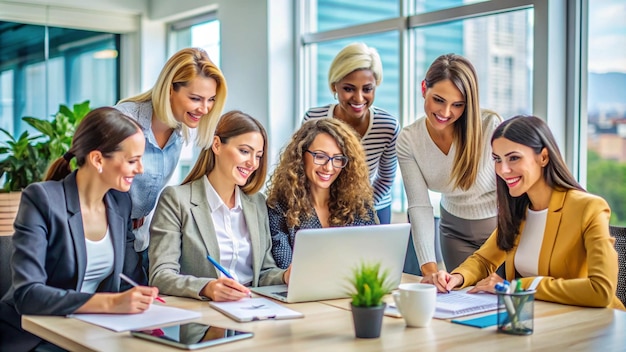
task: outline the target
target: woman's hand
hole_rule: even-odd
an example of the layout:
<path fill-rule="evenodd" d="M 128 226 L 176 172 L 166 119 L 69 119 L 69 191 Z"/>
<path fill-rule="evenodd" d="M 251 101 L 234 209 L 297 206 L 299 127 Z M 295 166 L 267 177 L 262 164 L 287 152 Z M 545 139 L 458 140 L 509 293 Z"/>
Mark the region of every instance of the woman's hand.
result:
<path fill-rule="evenodd" d="M 498 274 L 493 273 L 486 278 L 479 281 L 472 289 L 468 290 L 468 293 L 472 293 L 485 292 L 495 293 L 495 287 L 496 283 L 505 281 Z"/>
<path fill-rule="evenodd" d="M 158 295 L 158 290 L 156 287 L 138 286 L 120 293 L 96 293 L 84 304 L 75 311 L 75 313 L 98 313 L 121 314 L 128 314 L 141 313 L 149 308 L 153 301 Z"/>
<path fill-rule="evenodd" d="M 220 278 L 209 282 L 202 290 L 201 294 L 215 301 L 236 301 L 251 295 L 250 290 L 233 279 L 221 277 Z"/>
<path fill-rule="evenodd" d="M 436 285 L 438 292 L 443 292 L 447 293 L 452 289 L 462 284 L 464 280 L 462 275 L 458 274 L 450 274 L 443 270 L 438 271 L 438 272 L 428 275 L 423 276 L 421 283 L 426 283 Z"/>
<path fill-rule="evenodd" d="M 291 266 L 290 264 L 284 273 L 283 276 L 283 280 L 287 285 L 289 282 L 291 270 Z"/>
<path fill-rule="evenodd" d="M 116 294 L 112 297 L 112 305 L 110 313 L 140 313 L 148 309 L 158 294 L 158 287 L 138 286 L 123 292 Z"/>

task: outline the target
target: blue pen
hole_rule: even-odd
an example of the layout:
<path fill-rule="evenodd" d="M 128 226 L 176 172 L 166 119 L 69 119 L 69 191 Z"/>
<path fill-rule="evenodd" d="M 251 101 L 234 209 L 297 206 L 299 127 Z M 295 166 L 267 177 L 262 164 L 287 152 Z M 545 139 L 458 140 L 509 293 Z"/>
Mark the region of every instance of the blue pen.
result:
<path fill-rule="evenodd" d="M 233 279 L 233 276 L 223 267 L 213 258 L 209 255 L 207 255 L 207 259 L 221 272 L 227 277 L 231 279 Z"/>
<path fill-rule="evenodd" d="M 209 255 L 207 255 L 207 259 L 221 272 L 227 277 L 231 279 L 234 279 L 230 273 L 223 267 L 213 258 Z M 247 294 L 250 298 L 252 297 L 251 292 L 248 292 Z"/>

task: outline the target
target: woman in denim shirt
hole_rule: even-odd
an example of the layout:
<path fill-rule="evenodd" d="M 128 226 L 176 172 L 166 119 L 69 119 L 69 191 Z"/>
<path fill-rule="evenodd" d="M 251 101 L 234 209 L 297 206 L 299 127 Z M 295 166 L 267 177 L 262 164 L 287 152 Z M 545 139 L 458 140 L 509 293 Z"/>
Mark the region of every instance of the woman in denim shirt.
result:
<path fill-rule="evenodd" d="M 210 59 L 208 55 L 202 48 L 185 48 L 174 54 L 165 64 L 154 87 L 146 92 L 120 101 L 115 107 L 138 122 L 146 138 L 146 146 L 143 158 L 144 173 L 136 176 L 131 188 L 133 226 L 136 239 L 134 246 L 136 251 L 141 254 L 144 270 L 148 271 L 149 221 L 159 195 L 170 179 L 180 158 L 183 141 L 188 141 L 189 129 L 197 128 L 196 145 L 203 149 L 211 144 L 216 126 L 224 106 L 227 93 L 226 81 L 221 71 Z"/>

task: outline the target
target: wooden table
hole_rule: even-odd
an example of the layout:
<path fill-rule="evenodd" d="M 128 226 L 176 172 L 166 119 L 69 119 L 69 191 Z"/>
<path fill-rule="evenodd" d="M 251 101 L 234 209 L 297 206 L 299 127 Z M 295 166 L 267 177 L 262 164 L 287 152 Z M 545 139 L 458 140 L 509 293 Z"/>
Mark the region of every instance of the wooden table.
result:
<path fill-rule="evenodd" d="M 581 350 L 624 351 L 626 347 L 626 312 L 611 309 L 583 308 L 537 301 L 535 305 L 534 334 L 529 336 L 513 336 L 497 333 L 495 326 L 481 329 L 454 324 L 446 320 L 433 320 L 428 328 L 407 328 L 401 318 L 384 317 L 382 333 L 380 339 L 355 339 L 348 299 L 294 304 L 288 304 L 289 308 L 304 313 L 305 318 L 300 319 L 238 323 L 210 308 L 208 302 L 176 297 L 166 297 L 168 305 L 199 311 L 202 315 L 199 322 L 254 332 L 254 338 L 213 347 L 209 351 L 302 351 L 306 350 L 337 351 L 425 350 L 466 351 L 558 350 L 562 351 Z M 128 332 L 117 333 L 71 318 L 43 316 L 23 316 L 22 321 L 24 329 L 71 351 L 177 351 L 167 346 L 131 337 Z"/>

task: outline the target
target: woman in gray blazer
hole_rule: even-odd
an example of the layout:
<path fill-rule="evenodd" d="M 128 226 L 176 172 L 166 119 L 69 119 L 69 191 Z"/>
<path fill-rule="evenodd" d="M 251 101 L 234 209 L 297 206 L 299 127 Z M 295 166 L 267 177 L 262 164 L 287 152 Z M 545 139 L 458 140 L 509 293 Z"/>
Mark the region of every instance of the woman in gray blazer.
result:
<path fill-rule="evenodd" d="M 142 172 L 141 157 L 144 151 L 145 139 L 137 124 L 113 108 L 99 108 L 89 113 L 77 128 L 70 150 L 50 166 L 45 182 L 31 184 L 23 192 L 14 227 L 11 267 L 13 280 L 11 288 L 0 302 L 0 351 L 19 351 L 30 350 L 41 342 L 39 338 L 21 329 L 21 314 L 54 315 L 66 315 L 74 313 L 140 313 L 148 308 L 158 293 L 157 288 L 137 287 L 118 294 L 124 287 L 118 276 L 123 273 L 141 283 L 147 282 L 137 254 L 133 249 L 134 238 L 131 225 L 131 201 L 128 192 L 135 175 Z M 75 156 L 78 170 L 71 173 L 70 162 Z"/>
<path fill-rule="evenodd" d="M 160 197 L 150 228 L 151 235 L 149 251 L 151 284 L 157 286 L 162 293 L 172 295 L 219 301 L 233 301 L 249 295 L 248 286 L 260 286 L 287 283 L 290 271 L 277 268 L 271 253 L 271 240 L 264 195 L 257 193 L 262 187 L 267 173 L 267 137 L 265 129 L 257 120 L 240 111 L 232 111 L 223 115 L 218 123 L 212 144 L 202 151 L 194 167 L 180 186 L 167 186 Z M 207 254 L 215 259 L 233 278 L 223 277 L 207 258 Z"/>

